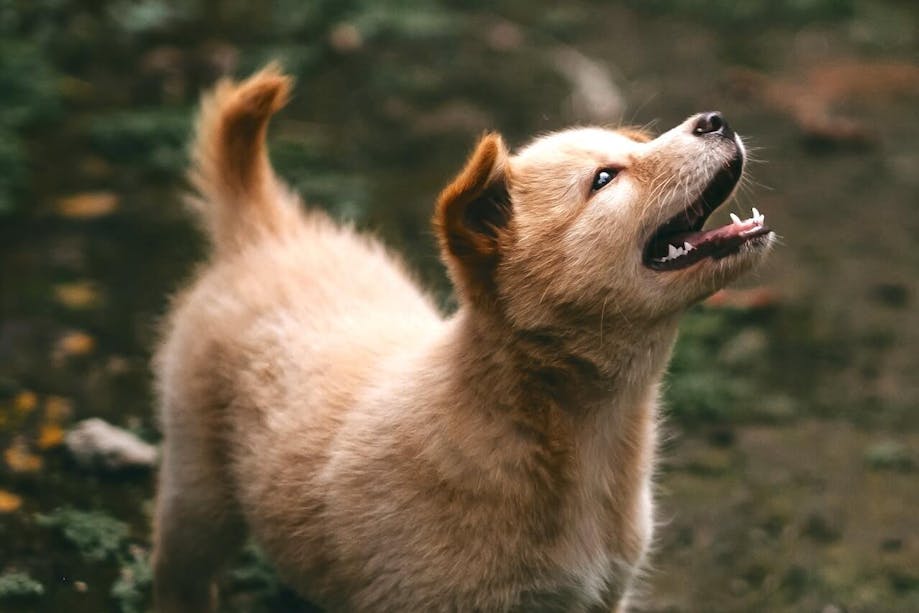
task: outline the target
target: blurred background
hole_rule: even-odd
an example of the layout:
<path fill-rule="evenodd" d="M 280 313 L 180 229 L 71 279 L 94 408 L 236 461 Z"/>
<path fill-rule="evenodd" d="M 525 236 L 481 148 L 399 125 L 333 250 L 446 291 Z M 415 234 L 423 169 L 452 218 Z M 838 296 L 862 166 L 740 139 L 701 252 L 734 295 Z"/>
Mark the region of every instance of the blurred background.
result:
<path fill-rule="evenodd" d="M 753 181 L 718 218 L 757 206 L 782 239 L 766 267 L 742 285 L 719 294 L 687 315 L 667 382 L 666 437 L 659 479 L 660 538 L 639 610 L 651 612 L 736 611 L 919 611 L 919 248 L 919 5 L 909 0 L 636 0 L 621 2 L 338 0 L 255 2 L 208 0 L 0 0 L 0 611 L 145 611 L 149 605 L 149 529 L 153 484 L 150 452 L 158 439 L 147 363 L 169 295 L 186 279 L 204 247 L 182 206 L 186 140 L 198 94 L 221 74 L 246 75 L 274 57 L 299 78 L 294 100 L 271 127 L 271 151 L 278 171 L 314 205 L 376 233 L 403 255 L 449 311 L 453 304 L 428 225 L 433 200 L 483 129 L 499 129 L 514 146 L 535 134 L 579 123 L 646 125 L 662 132 L 696 111 L 721 110 L 761 162 L 750 165 Z M 223 582 L 226 611 L 309 611 L 284 589 L 253 548 L 233 562 Z"/>

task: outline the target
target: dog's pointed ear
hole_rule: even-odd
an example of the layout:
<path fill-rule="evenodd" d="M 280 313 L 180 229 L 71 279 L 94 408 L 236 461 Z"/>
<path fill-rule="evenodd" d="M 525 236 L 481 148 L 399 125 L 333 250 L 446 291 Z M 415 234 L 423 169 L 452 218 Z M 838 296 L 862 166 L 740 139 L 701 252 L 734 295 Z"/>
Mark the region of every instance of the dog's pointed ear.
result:
<path fill-rule="evenodd" d="M 441 193 L 438 199 L 433 222 L 440 245 L 457 290 L 467 298 L 475 301 L 494 297 L 494 273 L 500 258 L 501 243 L 512 215 L 512 208 L 509 193 L 510 169 L 508 163 L 509 153 L 500 134 L 488 133 L 481 138 L 462 171 Z"/>

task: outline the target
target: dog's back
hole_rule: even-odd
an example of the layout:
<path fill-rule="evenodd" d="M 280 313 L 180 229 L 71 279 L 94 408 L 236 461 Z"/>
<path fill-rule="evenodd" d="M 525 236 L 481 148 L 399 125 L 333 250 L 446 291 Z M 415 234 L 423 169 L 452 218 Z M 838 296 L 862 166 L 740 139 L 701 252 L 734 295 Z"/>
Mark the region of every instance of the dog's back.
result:
<path fill-rule="evenodd" d="M 222 83 L 203 102 L 193 154 L 192 181 L 199 195 L 195 202 L 212 244 L 212 256 L 189 287 L 176 297 L 155 362 L 165 436 L 156 526 L 158 586 L 171 586 L 157 594 L 161 610 L 207 610 L 210 597 L 207 577 L 244 537 L 246 522 L 257 531 L 262 522 L 274 522 L 272 509 L 284 514 L 284 486 L 299 486 L 289 481 L 314 477 L 329 443 L 371 370 L 442 323 L 434 308 L 381 245 L 335 224 L 319 212 L 303 213 L 297 199 L 275 177 L 268 163 L 263 139 L 268 119 L 286 100 L 289 82 L 271 67 L 241 84 Z M 292 439 L 295 449 L 285 449 L 284 442 Z M 268 534 L 278 534 L 278 526 L 270 526 Z"/>

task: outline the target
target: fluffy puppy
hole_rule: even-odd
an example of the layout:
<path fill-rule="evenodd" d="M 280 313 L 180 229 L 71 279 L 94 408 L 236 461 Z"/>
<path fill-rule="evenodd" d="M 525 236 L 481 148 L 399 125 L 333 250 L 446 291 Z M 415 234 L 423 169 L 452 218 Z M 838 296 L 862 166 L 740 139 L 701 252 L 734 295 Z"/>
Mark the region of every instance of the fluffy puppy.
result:
<path fill-rule="evenodd" d="M 308 212 L 274 174 L 266 154 L 266 123 L 287 99 L 290 81 L 272 66 L 241 83 L 223 82 L 202 102 L 191 173 L 213 254 L 173 305 L 155 363 L 165 437 L 156 512 L 154 568 L 157 611 L 201 612 L 214 608 L 213 576 L 250 533 L 291 588 L 331 611 L 624 611 L 631 581 L 645 558 L 653 527 L 651 486 L 659 383 L 671 350 L 681 312 L 760 262 L 774 239 L 760 215 L 716 229 L 702 230 L 708 215 L 732 193 L 745 162 L 742 144 L 719 113 L 698 114 L 655 139 L 634 131 L 581 128 L 541 136 L 512 155 L 496 133 L 482 137 L 465 167 L 437 199 L 433 225 L 461 306 L 445 319 L 386 248 L 314 211 Z"/>

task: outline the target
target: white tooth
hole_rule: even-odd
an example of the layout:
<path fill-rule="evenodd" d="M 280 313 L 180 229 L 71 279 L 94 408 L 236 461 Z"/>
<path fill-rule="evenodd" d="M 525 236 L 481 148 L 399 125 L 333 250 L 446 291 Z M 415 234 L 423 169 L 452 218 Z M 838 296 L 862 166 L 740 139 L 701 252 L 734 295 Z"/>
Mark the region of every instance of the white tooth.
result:
<path fill-rule="evenodd" d="M 759 221 L 757 222 L 761 225 L 765 225 L 764 224 L 765 219 L 764 214 L 760 214 Z"/>
<path fill-rule="evenodd" d="M 668 259 L 672 259 L 678 256 L 677 249 L 676 247 L 672 245 L 668 245 Z"/>
<path fill-rule="evenodd" d="M 684 248 L 685 253 L 688 253 L 694 249 L 694 247 L 690 244 L 688 242 L 684 242 L 683 248 Z"/>
<path fill-rule="evenodd" d="M 758 223 L 759 223 L 762 216 L 758 210 L 757 208 L 753 207 L 752 211 L 753 213 L 753 220 Z"/>
<path fill-rule="evenodd" d="M 734 213 L 730 213 L 730 216 L 734 224 L 741 225 L 741 221 L 739 217 L 739 216 Z"/>

